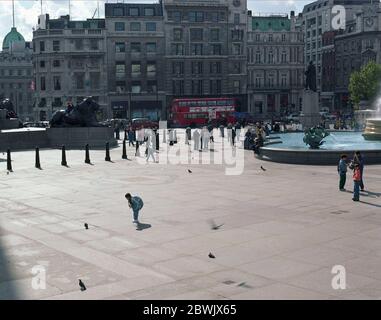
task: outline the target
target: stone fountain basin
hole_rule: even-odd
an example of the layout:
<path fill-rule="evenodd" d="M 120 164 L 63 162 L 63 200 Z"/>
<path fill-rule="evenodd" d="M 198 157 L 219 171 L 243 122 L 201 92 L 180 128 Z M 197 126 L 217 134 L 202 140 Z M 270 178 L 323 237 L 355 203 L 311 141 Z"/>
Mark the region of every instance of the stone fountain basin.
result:
<path fill-rule="evenodd" d="M 332 132 L 331 135 L 324 139 L 327 142 L 319 149 L 310 149 L 302 142 L 304 133 L 293 133 L 279 134 L 280 139 L 283 143 L 268 145 L 260 149 L 261 153 L 257 158 L 264 160 L 282 163 L 295 164 L 318 165 L 337 165 L 341 155 L 346 154 L 350 160 L 356 151 L 360 151 L 364 156 L 365 164 L 381 164 L 381 141 L 368 141 L 362 136 L 361 132 Z"/>

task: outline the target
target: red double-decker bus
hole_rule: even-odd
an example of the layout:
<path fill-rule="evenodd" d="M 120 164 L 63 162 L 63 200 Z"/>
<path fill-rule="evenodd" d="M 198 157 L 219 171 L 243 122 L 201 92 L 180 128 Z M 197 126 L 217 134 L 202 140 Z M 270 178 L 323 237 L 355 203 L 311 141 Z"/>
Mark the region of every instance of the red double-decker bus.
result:
<path fill-rule="evenodd" d="M 169 116 L 171 125 L 175 127 L 200 126 L 205 125 L 211 122 L 216 124 L 223 123 L 226 125 L 228 123 L 233 123 L 237 120 L 234 115 L 237 110 L 237 99 L 233 98 L 185 98 L 183 99 L 174 99 L 172 102 Z"/>

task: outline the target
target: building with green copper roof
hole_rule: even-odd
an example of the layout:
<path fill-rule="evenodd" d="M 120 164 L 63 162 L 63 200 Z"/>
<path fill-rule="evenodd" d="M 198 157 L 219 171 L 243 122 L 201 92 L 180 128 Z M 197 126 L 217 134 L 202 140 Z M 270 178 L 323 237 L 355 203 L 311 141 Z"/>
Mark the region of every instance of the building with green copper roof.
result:
<path fill-rule="evenodd" d="M 276 15 L 272 16 L 256 16 L 252 17 L 252 30 L 255 31 L 263 32 L 274 31 L 290 31 L 291 27 L 291 23 L 290 20 L 287 15 Z"/>
<path fill-rule="evenodd" d="M 12 27 L 10 32 L 6 35 L 3 41 L 2 50 L 8 50 L 10 49 L 13 42 L 25 41 L 24 37 L 18 32 L 16 27 Z"/>

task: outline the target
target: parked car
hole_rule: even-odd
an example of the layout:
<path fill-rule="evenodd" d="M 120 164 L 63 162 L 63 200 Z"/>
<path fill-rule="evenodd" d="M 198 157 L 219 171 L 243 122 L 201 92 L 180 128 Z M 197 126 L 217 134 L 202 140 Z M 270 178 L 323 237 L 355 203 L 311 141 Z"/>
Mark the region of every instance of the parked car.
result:
<path fill-rule="evenodd" d="M 135 118 L 131 120 L 133 121 L 132 122 L 131 126 L 133 130 L 134 130 L 138 129 L 142 127 L 146 129 L 153 128 L 157 128 L 159 127 L 158 123 L 150 120 L 151 119 L 145 118 Z"/>
<path fill-rule="evenodd" d="M 36 122 L 25 122 L 23 123 L 23 127 L 29 127 L 46 128 L 50 126 L 48 125 L 50 125 L 48 121 L 40 121 Z"/>

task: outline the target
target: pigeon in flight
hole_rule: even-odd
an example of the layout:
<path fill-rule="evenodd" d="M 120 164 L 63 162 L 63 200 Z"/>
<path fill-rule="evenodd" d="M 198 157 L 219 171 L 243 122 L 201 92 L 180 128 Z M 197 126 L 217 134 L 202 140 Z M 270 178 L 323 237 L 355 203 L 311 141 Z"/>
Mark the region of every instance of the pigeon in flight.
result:
<path fill-rule="evenodd" d="M 188 173 L 194 173 L 189 169 L 188 169 Z"/>
<path fill-rule="evenodd" d="M 79 284 L 81 291 L 85 291 L 86 289 L 86 287 L 80 278 L 79 280 Z"/>
<path fill-rule="evenodd" d="M 266 171 L 266 169 L 262 166 L 261 165 L 261 170 L 264 171 Z"/>
<path fill-rule="evenodd" d="M 84 226 L 87 231 L 89 228 L 87 223 L 85 223 Z"/>
<path fill-rule="evenodd" d="M 213 259 L 217 258 L 211 253 L 209 253 L 208 257 L 212 259 Z"/>

